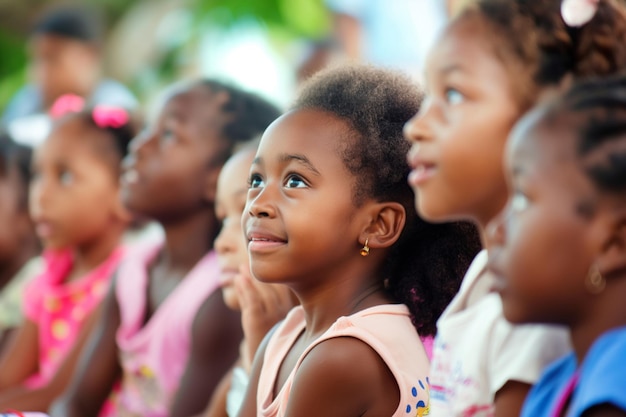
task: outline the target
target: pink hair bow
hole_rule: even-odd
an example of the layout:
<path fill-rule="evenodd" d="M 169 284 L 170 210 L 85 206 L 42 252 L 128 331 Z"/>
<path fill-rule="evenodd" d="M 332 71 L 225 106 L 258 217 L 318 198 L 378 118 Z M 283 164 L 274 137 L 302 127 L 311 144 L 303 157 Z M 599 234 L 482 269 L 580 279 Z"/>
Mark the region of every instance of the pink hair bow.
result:
<path fill-rule="evenodd" d="M 561 4 L 561 14 L 564 21 L 569 27 L 581 27 L 590 21 L 596 14 L 600 0 L 563 0 Z"/>
<path fill-rule="evenodd" d="M 102 105 L 98 105 L 93 108 L 92 117 L 97 126 L 101 128 L 121 128 L 129 122 L 129 115 L 127 111 L 120 107 L 115 107 Z"/>
<path fill-rule="evenodd" d="M 65 115 L 65 114 L 79 112 L 84 108 L 85 100 L 81 97 L 77 95 L 71 94 L 66 94 L 59 97 L 54 103 L 50 109 L 49 113 L 51 117 L 55 119 Z"/>

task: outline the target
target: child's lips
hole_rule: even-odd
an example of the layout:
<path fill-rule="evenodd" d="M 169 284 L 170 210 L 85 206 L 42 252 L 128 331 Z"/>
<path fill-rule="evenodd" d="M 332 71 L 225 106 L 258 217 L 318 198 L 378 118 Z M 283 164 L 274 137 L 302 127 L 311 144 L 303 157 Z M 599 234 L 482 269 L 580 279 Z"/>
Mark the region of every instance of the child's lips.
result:
<path fill-rule="evenodd" d="M 267 231 L 257 230 L 253 229 L 248 231 L 247 235 L 248 239 L 248 249 L 252 252 L 256 252 L 263 251 L 272 250 L 278 247 L 284 246 L 287 242 L 287 240 L 272 233 Z"/>
<path fill-rule="evenodd" d="M 54 230 L 53 226 L 50 222 L 46 221 L 37 221 L 35 224 L 35 230 L 38 237 L 42 239 L 46 239 L 53 235 Z"/>
<path fill-rule="evenodd" d="M 433 164 L 421 163 L 414 166 L 410 173 L 408 177 L 408 181 L 410 185 L 417 187 L 424 184 L 428 180 L 433 177 L 436 171 L 436 166 Z"/>

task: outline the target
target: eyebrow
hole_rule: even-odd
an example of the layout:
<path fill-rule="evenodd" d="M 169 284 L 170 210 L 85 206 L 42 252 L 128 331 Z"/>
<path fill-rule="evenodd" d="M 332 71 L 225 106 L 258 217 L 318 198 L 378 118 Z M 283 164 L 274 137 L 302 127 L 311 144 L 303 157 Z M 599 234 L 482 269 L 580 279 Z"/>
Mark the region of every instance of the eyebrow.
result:
<path fill-rule="evenodd" d="M 307 157 L 301 154 L 281 154 L 278 159 L 280 163 L 288 163 L 292 161 L 295 161 L 304 166 L 316 175 L 321 176 L 320 172 L 319 172 Z M 253 161 L 253 165 L 259 165 L 264 166 L 263 158 L 259 156 L 260 157 L 255 157 Z"/>
<path fill-rule="evenodd" d="M 456 63 L 452 63 L 454 64 L 447 65 L 440 69 L 440 73 L 444 75 L 449 75 L 450 73 L 459 72 L 464 72 L 464 70 L 462 66 Z"/>
<path fill-rule="evenodd" d="M 279 158 L 281 163 L 287 163 L 293 161 L 295 161 L 304 166 L 314 173 L 316 176 L 321 176 L 320 172 L 316 169 L 309 159 L 305 156 L 300 154 L 281 154 Z"/>

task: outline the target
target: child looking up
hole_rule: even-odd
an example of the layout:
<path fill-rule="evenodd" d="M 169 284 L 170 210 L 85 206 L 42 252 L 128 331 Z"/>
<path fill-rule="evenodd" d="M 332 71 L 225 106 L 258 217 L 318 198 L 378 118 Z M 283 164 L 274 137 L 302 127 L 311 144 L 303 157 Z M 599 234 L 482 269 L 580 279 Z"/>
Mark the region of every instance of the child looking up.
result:
<path fill-rule="evenodd" d="M 522 119 L 514 130 L 507 151 L 506 170 L 511 195 L 506 210 L 490 229 L 493 242 L 489 255 L 491 268 L 497 277 L 497 288 L 502 297 L 504 316 L 513 323 L 544 323 L 567 325 L 575 352 L 558 361 L 547 370 L 528 396 L 522 416 L 626 416 L 626 373 L 623 368 L 626 355 L 626 310 L 623 296 L 626 292 L 626 80 L 623 76 L 577 84 L 562 97 L 538 108 Z"/>
<path fill-rule="evenodd" d="M 41 269 L 40 247 L 28 211 L 28 191 L 30 179 L 31 148 L 15 143 L 7 134 L 0 133 L 0 349 L 4 347 L 12 331 L 22 323 L 22 294 L 25 286 Z"/>
<path fill-rule="evenodd" d="M 419 337 L 433 334 L 436 318 L 457 288 L 458 281 L 480 246 L 474 229 L 466 224 L 430 225 L 418 218 L 412 208 L 413 195 L 405 180 L 409 170 L 404 158 L 409 146 L 402 136 L 402 125 L 420 105 L 420 94 L 407 78 L 369 67 L 348 67 L 319 73 L 304 89 L 291 110 L 267 128 L 250 171 L 247 203 L 242 220 L 247 239 L 252 275 L 264 283 L 285 284 L 293 290 L 301 303 L 266 339 L 257 352 L 246 398 L 239 416 L 401 416 L 425 413 L 428 407 L 428 359 Z"/>
<path fill-rule="evenodd" d="M 235 153 L 224 166 L 219 176 L 216 200 L 216 215 L 223 225 L 215 242 L 215 246 L 220 267 L 220 277 L 224 301 L 228 307 L 234 310 L 242 311 L 242 320 L 244 335 L 240 350 L 240 357 L 232 372 L 226 375 L 215 394 L 204 416 L 209 417 L 225 416 L 236 417 L 246 391 L 252 360 L 257 349 L 264 336 L 277 321 L 281 320 L 294 305 L 294 298 L 290 289 L 283 285 L 265 284 L 250 277 L 247 246 L 242 229 L 241 218 L 246 202 L 249 170 L 257 150 L 258 142 L 254 141 Z"/>
<path fill-rule="evenodd" d="M 264 100 L 237 88 L 207 79 L 180 86 L 170 93 L 154 125 L 133 141 L 123 176 L 122 200 L 132 212 L 161 223 L 166 240 L 134 250 L 119 268 L 113 286 L 105 301 L 103 313 L 71 386 L 53 410 L 52 415 L 88 417 L 97 415 L 117 380 L 122 380 L 112 404 L 111 415 L 168 416 L 188 416 L 203 412 L 215 387 L 237 358 L 241 332 L 240 316 L 225 306 L 219 287 L 219 270 L 212 247 L 220 227 L 214 209 L 217 179 L 221 168 L 236 144 L 252 139 L 265 129 L 279 114 L 277 109 Z"/>
<path fill-rule="evenodd" d="M 556 87 L 571 79 L 617 72 L 626 66 L 626 20 L 622 4 L 611 0 L 600 0 L 597 14 L 586 26 L 572 27 L 566 25 L 560 13 L 560 1 L 482 0 L 469 5 L 448 27 L 431 53 L 426 71 L 427 98 L 421 110 L 406 126 L 406 137 L 415 143 L 408 158 L 413 168 L 409 181 L 416 193 L 416 204 L 419 214 L 430 220 L 472 219 L 483 229 L 504 207 L 508 195 L 502 167 L 503 151 L 509 132 L 515 122 L 536 102 L 543 90 Z M 503 318 L 500 298 L 492 290 L 494 279 L 486 270 L 487 253 L 481 253 L 469 271 L 459 293 L 439 320 L 431 376 L 432 415 L 445 417 L 475 415 L 517 416 L 530 385 L 536 381 L 545 365 L 569 351 L 566 333 L 542 326 L 513 327 Z"/>
<path fill-rule="evenodd" d="M 0 410 L 9 408 L 33 411 L 45 411 L 53 399 L 64 390 L 74 369 L 77 356 L 98 314 L 98 307 L 108 287 L 111 276 L 122 256 L 120 241 L 129 221 L 129 216 L 119 200 L 119 177 L 121 161 L 135 132 L 128 113 L 124 109 L 96 107 L 77 113 L 67 114 L 57 121 L 50 135 L 34 154 L 32 166 L 33 174 L 30 191 L 30 211 L 36 231 L 45 248 L 45 271 L 28 286 L 24 299 L 25 321 L 0 360 L 1 373 L 0 378 Z"/>

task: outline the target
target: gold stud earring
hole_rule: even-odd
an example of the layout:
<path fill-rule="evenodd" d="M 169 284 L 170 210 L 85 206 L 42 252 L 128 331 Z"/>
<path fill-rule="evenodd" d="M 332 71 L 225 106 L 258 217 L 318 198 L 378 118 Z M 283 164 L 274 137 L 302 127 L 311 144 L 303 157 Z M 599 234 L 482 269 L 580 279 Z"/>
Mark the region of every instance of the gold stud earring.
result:
<path fill-rule="evenodd" d="M 585 280 L 585 286 L 588 292 L 594 295 L 602 293 L 606 286 L 606 280 L 600 272 L 597 266 L 593 265 L 591 269 Z"/>
<path fill-rule="evenodd" d="M 365 243 L 363 247 L 360 251 L 360 255 L 364 257 L 368 256 L 370 251 L 370 249 L 368 245 L 369 240 L 367 237 Z"/>

